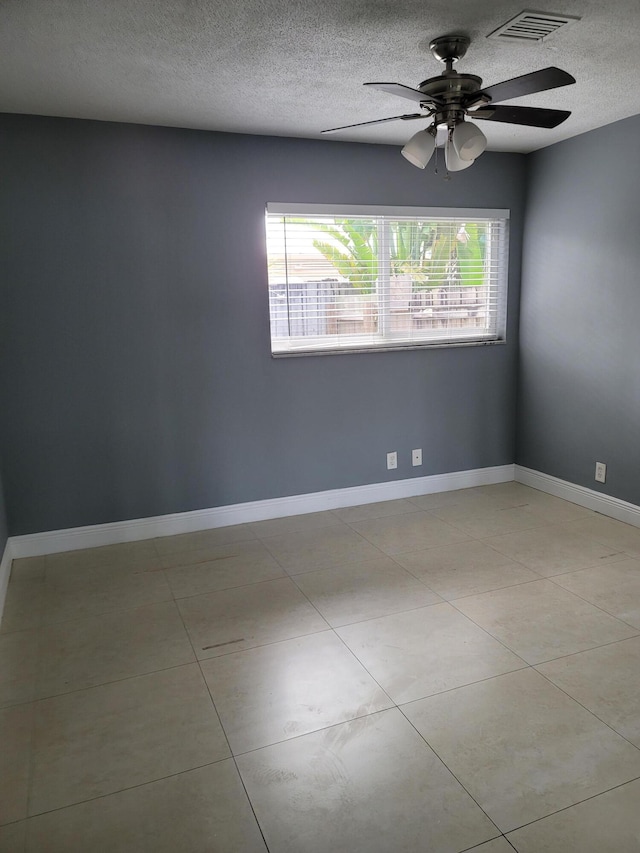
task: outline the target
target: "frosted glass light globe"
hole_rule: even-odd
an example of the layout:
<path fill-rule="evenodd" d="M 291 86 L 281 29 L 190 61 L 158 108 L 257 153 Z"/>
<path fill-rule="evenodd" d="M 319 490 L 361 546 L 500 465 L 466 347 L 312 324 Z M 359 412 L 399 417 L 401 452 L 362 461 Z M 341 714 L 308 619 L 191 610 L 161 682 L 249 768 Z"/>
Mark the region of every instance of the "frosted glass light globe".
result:
<path fill-rule="evenodd" d="M 474 124 L 467 122 L 460 122 L 454 129 L 452 135 L 452 140 L 457 156 L 462 160 L 475 160 L 478 156 L 484 152 L 487 144 L 487 139 L 481 130 Z"/>
<path fill-rule="evenodd" d="M 434 151 L 436 142 L 434 136 L 426 130 L 422 130 L 415 134 L 401 150 L 402 155 L 411 163 L 418 168 L 424 169 L 428 163 Z"/>
<path fill-rule="evenodd" d="M 464 160 L 459 157 L 451 140 L 447 140 L 445 147 L 445 163 L 448 171 L 452 172 L 464 170 L 473 164 L 474 160 Z"/>

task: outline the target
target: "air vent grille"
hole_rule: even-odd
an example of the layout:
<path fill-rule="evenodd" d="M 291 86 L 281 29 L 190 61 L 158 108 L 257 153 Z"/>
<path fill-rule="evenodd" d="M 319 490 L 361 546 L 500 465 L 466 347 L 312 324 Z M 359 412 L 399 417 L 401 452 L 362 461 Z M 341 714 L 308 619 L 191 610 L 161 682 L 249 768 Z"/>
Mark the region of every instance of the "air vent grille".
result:
<path fill-rule="evenodd" d="M 560 28 L 581 19 L 575 16 L 559 15 L 525 10 L 497 29 L 489 34 L 488 38 L 496 38 L 514 40 L 525 42 L 541 42 Z"/>

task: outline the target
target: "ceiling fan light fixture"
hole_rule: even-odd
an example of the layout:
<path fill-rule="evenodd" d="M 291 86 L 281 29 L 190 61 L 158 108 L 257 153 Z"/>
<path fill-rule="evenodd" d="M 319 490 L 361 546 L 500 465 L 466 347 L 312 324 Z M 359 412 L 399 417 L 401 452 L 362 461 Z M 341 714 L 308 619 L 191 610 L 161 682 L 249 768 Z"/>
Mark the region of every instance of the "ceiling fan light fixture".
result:
<path fill-rule="evenodd" d="M 474 159 L 468 160 L 463 160 L 458 156 L 451 138 L 448 138 L 445 147 L 445 163 L 446 167 L 449 172 L 461 171 L 469 167 L 474 163 Z"/>
<path fill-rule="evenodd" d="M 473 161 L 484 152 L 487 145 L 487 139 L 483 132 L 475 125 L 469 122 L 462 121 L 456 125 L 452 133 L 452 141 L 455 152 L 460 160 L 467 161 Z"/>
<path fill-rule="evenodd" d="M 402 155 L 411 163 L 418 168 L 424 169 L 433 155 L 436 143 L 434 135 L 428 130 L 421 130 L 413 136 L 401 150 Z"/>

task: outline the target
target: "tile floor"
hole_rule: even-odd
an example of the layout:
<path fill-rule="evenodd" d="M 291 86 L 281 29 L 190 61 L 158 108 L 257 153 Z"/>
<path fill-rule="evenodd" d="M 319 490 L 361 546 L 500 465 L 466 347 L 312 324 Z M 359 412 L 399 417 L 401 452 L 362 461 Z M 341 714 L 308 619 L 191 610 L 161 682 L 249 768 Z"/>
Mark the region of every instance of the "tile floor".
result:
<path fill-rule="evenodd" d="M 546 853 L 638 853 L 640 844 L 640 531 L 519 484 L 508 483 L 15 562 L 0 637 L 0 853 L 327 853 L 462 853 Z"/>

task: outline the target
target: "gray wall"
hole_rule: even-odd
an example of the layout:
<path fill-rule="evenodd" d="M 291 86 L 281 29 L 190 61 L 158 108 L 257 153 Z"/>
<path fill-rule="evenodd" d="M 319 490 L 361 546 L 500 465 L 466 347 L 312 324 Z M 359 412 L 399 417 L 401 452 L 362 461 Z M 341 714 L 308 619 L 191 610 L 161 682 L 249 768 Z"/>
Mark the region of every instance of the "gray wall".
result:
<path fill-rule="evenodd" d="M 523 465 L 640 505 L 640 168 L 638 154 L 640 115 L 540 151 L 531 157 L 523 262 L 517 461 Z M 594 483 L 594 461 L 603 461 L 608 465 L 606 486 Z"/>
<path fill-rule="evenodd" d="M 2 559 L 8 536 L 8 530 L 2 480 L 0 478 L 0 562 Z"/>
<path fill-rule="evenodd" d="M 485 154 L 472 168 L 448 181 L 410 166 L 395 147 L 232 135 L 25 116 L 0 117 L 2 136 L 0 222 L 6 238 L 1 248 L 6 310 L 5 354 L 0 369 L 0 394 L 7 416 L 0 420 L 0 440 L 10 532 L 17 534 L 140 517 L 513 462 L 519 277 L 526 160 L 521 155 Z M 280 359 L 270 358 L 263 213 L 267 200 L 375 204 L 506 207 L 512 210 L 510 328 L 507 346 Z M 385 453 L 399 450 L 399 470 L 386 472 Z M 424 467 L 410 468 L 411 448 L 423 447 Z"/>

